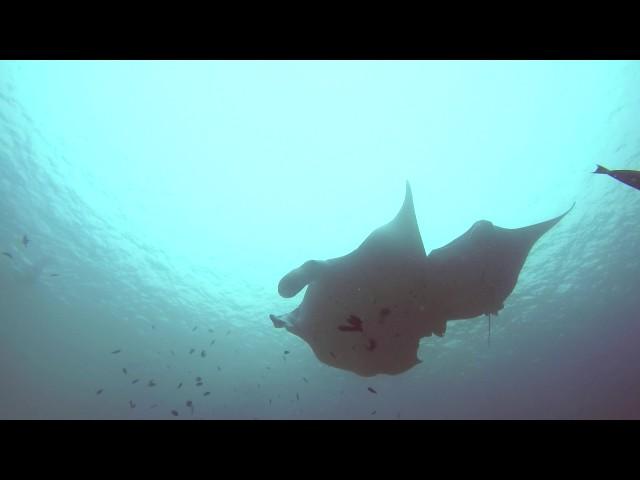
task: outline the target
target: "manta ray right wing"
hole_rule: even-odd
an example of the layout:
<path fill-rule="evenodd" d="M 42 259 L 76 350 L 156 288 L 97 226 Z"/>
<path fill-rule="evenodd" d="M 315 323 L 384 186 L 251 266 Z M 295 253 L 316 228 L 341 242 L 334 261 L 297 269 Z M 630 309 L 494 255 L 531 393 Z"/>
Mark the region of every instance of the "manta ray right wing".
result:
<path fill-rule="evenodd" d="M 567 212 L 553 219 L 523 228 L 509 229 L 494 226 L 491 222 L 484 220 L 476 222 L 468 231 L 444 247 L 433 250 L 428 256 L 430 268 L 434 269 L 433 273 L 444 314 L 447 320 L 472 318 L 485 314 L 497 314 L 504 306 L 504 302 L 514 289 L 519 275 L 530 251 L 535 243 L 548 231 L 573 209 L 573 205 Z"/>

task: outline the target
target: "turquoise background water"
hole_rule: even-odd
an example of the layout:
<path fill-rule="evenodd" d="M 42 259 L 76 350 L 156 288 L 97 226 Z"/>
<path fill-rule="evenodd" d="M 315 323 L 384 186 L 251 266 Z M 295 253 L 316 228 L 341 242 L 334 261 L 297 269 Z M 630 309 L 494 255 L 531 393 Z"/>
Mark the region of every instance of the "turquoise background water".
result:
<path fill-rule="evenodd" d="M 427 418 L 640 418 L 640 261 L 639 192 L 608 177 L 591 175 L 597 162 L 611 168 L 640 168 L 640 63 L 615 61 L 401 61 L 55 61 L 9 62 L 0 62 L 0 248 L 14 257 L 0 256 L 0 418 L 175 418 L 233 418 L 338 419 Z M 491 343 L 488 347 L 486 318 L 451 323 L 444 338 L 423 338 L 419 354 L 424 363 L 401 375 L 365 378 L 321 364 L 302 340 L 272 326 L 268 314 L 291 311 L 303 296 L 285 300 L 276 295 L 279 278 L 306 260 L 338 257 L 355 249 L 372 230 L 392 219 L 403 201 L 405 179 L 411 182 L 418 222 L 427 251 L 445 245 L 482 218 L 511 229 L 553 218 L 576 202 L 575 210 L 536 244 L 504 309 L 492 322 Z"/>

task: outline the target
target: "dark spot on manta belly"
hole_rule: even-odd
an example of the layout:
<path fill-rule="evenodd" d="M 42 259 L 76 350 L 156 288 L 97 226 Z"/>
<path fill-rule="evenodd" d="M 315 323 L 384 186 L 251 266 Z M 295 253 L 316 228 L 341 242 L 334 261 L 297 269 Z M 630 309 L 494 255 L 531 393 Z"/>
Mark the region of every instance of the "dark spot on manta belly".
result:
<path fill-rule="evenodd" d="M 369 343 L 366 347 L 365 345 L 366 350 L 371 351 L 375 350 L 377 346 L 377 342 L 373 339 L 369 339 Z"/>
<path fill-rule="evenodd" d="M 342 331 L 343 332 L 362 332 L 362 329 L 360 328 L 348 326 L 340 325 L 342 326 L 338 326 L 338 330 Z"/>
<path fill-rule="evenodd" d="M 385 307 L 381 309 L 380 309 L 379 313 L 381 317 L 385 317 L 391 313 L 391 311 L 389 308 Z"/>
<path fill-rule="evenodd" d="M 362 325 L 362 320 L 358 317 L 354 315 L 350 315 L 347 321 L 350 325 L 342 325 L 338 326 L 338 330 L 345 332 L 363 332 Z"/>

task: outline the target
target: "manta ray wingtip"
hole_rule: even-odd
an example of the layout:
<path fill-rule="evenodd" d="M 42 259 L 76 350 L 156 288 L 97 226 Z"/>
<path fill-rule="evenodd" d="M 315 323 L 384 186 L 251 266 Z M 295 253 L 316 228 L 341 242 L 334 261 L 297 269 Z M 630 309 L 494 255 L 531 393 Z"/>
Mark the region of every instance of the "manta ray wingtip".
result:
<path fill-rule="evenodd" d="M 277 317 L 276 315 L 270 314 L 269 316 L 275 328 L 283 328 L 286 326 L 286 322 L 285 322 Z"/>
<path fill-rule="evenodd" d="M 576 202 L 574 201 L 570 208 L 564 213 L 558 217 L 558 220 L 562 219 L 565 216 L 573 210 L 576 204 Z"/>
<path fill-rule="evenodd" d="M 401 211 L 405 209 L 408 209 L 413 210 L 413 198 L 411 186 L 409 180 L 406 180 L 405 187 L 405 196 L 403 204 Z"/>

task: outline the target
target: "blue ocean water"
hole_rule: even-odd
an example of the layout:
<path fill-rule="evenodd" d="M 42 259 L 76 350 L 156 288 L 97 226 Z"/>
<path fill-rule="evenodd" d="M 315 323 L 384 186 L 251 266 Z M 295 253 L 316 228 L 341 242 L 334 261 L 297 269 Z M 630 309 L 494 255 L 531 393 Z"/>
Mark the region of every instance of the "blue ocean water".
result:
<path fill-rule="evenodd" d="M 640 169 L 640 63 L 628 61 L 353 61 L 21 61 L 0 63 L 0 250 L 10 255 L 0 255 L 0 419 L 301 419 L 640 418 L 640 228 L 637 224 L 640 192 L 608 177 L 592 174 L 596 163 L 615 169 Z M 450 242 L 481 218 L 512 229 L 556 217 L 576 202 L 574 210 L 535 245 L 503 310 L 492 321 L 489 346 L 486 317 L 450 323 L 445 336 L 424 338 L 419 349 L 421 364 L 400 375 L 365 378 L 322 364 L 302 340 L 272 325 L 268 314 L 292 311 L 303 296 L 282 300 L 276 291 L 280 277 L 307 260 L 338 257 L 354 250 L 373 229 L 391 220 L 402 203 L 405 180 L 411 181 L 418 222 L 427 252 Z"/>

